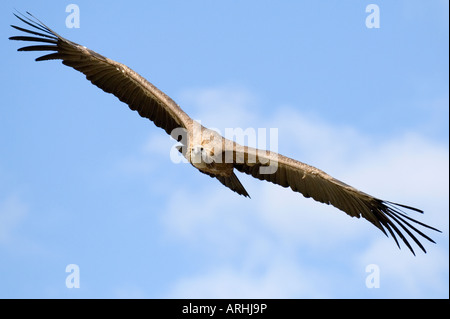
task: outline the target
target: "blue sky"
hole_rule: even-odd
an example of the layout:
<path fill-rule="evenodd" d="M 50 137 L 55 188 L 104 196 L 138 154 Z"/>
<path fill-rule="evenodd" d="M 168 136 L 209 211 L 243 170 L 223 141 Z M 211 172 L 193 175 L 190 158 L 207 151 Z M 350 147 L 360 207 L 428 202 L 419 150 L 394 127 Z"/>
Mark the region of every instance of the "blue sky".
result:
<path fill-rule="evenodd" d="M 67 29 L 65 8 L 71 1 L 1 1 L 2 104 L 0 117 L 0 298 L 441 298 L 448 298 L 449 126 L 448 1 L 180 1 L 129 1 L 75 1 L 80 9 L 80 29 Z M 442 230 L 442 234 L 428 232 L 438 244 L 424 243 L 429 253 L 413 257 L 405 247 L 400 251 L 393 242 L 367 221 L 351 218 L 342 212 L 285 189 L 238 174 L 252 199 L 242 198 L 187 164 L 172 164 L 169 153 L 174 142 L 162 131 L 112 96 L 96 88 L 79 73 L 55 61 L 35 63 L 36 53 L 16 52 L 20 44 L 6 39 L 19 33 L 8 25 L 21 23 L 12 14 L 13 10 L 29 11 L 61 35 L 132 68 L 177 101 L 191 117 L 220 130 L 230 127 L 278 128 L 278 152 L 315 166 L 373 196 L 422 208 L 426 213 L 419 219 Z M 380 7 L 380 29 L 367 29 L 365 7 L 372 2 Z M 66 288 L 66 268 L 71 263 L 80 268 L 80 288 Z M 368 264 L 378 265 L 381 287 L 369 289 L 365 284 Z"/>

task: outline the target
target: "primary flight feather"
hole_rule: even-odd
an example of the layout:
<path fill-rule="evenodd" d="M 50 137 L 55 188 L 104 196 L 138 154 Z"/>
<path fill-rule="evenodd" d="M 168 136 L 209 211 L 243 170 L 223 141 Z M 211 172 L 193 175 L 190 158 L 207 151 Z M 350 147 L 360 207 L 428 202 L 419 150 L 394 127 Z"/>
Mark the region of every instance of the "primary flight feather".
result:
<path fill-rule="evenodd" d="M 169 97 L 141 76 L 126 66 L 103 56 L 85 47 L 63 38 L 29 13 L 29 16 L 13 14 L 19 19 L 33 29 L 28 29 L 12 25 L 14 28 L 29 35 L 9 37 L 12 40 L 36 42 L 40 44 L 20 48 L 18 51 L 48 51 L 52 52 L 37 58 L 36 61 L 53 60 L 62 60 L 62 63 L 83 73 L 89 81 L 106 92 L 111 93 L 129 106 L 131 110 L 137 111 L 141 117 L 148 118 L 181 143 L 179 149 L 189 162 L 201 172 L 219 180 L 222 184 L 241 195 L 249 197 L 247 192 L 235 174 L 235 170 L 284 187 L 289 187 L 293 190 L 322 203 L 330 204 L 353 217 L 362 217 L 369 221 L 386 234 L 392 236 L 400 248 L 397 235 L 415 255 L 408 236 L 425 252 L 425 248 L 416 236 L 420 236 L 434 243 L 432 239 L 418 229 L 419 226 L 437 231 L 437 229 L 420 222 L 408 216 L 406 211 L 423 212 L 416 208 L 379 199 L 358 190 L 336 179 L 316 168 L 276 153 L 243 146 L 225 138 L 194 121 Z"/>

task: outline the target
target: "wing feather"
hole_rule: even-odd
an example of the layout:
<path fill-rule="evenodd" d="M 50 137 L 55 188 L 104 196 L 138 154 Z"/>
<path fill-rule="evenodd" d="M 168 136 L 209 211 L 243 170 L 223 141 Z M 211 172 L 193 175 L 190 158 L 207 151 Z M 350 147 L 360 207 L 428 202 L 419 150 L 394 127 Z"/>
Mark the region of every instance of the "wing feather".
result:
<path fill-rule="evenodd" d="M 416 220 L 406 215 L 400 208 L 422 213 L 420 209 L 404 205 L 381 200 L 356 189 L 314 167 L 276 153 L 259 150 L 254 148 L 246 147 L 233 143 L 233 151 L 234 167 L 239 171 L 250 175 L 258 179 L 268 181 L 286 187 L 290 187 L 293 191 L 298 192 L 319 202 L 332 205 L 353 217 L 364 218 L 376 226 L 386 235 L 390 234 L 400 248 L 397 235 L 415 255 L 414 249 L 407 238 L 411 238 L 425 253 L 426 250 L 416 236 L 418 235 L 427 240 L 434 243 L 432 239 L 412 225 L 409 221 L 429 229 L 440 232 L 439 230 Z M 277 168 L 275 172 L 268 174 L 261 170 L 261 168 L 268 168 L 271 164 Z"/>
<path fill-rule="evenodd" d="M 154 122 L 157 126 L 162 128 L 169 134 L 177 127 L 188 128 L 192 121 L 188 115 L 169 97 L 141 76 L 126 66 L 103 56 L 85 47 L 70 41 L 62 37 L 27 12 L 28 16 L 23 16 L 14 15 L 29 26 L 41 32 L 30 30 L 16 26 L 11 26 L 15 29 L 36 36 L 14 36 L 9 39 L 20 41 L 51 43 L 47 45 L 33 45 L 22 47 L 18 51 L 55 51 L 57 52 L 38 57 L 35 61 L 61 59 L 63 64 L 73 68 L 83 73 L 89 81 L 106 92 L 114 95 L 120 100 L 128 105 L 130 109 L 138 112 L 140 116 L 147 118 Z"/>

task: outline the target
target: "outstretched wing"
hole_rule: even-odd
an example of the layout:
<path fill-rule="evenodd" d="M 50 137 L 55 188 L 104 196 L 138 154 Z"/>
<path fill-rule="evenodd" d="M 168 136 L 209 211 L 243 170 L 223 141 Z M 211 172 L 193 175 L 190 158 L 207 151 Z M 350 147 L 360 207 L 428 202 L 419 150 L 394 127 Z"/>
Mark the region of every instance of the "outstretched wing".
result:
<path fill-rule="evenodd" d="M 15 40 L 41 43 L 41 44 L 22 47 L 17 51 L 55 51 L 37 58 L 36 61 L 61 59 L 62 63 L 83 73 L 89 81 L 107 93 L 111 93 L 129 106 L 131 110 L 137 111 L 139 115 L 152 121 L 159 127 L 163 128 L 170 135 L 172 130 L 178 127 L 188 128 L 192 121 L 188 115 L 169 97 L 141 76 L 126 66 L 103 56 L 85 47 L 70 41 L 62 37 L 27 12 L 30 17 L 14 15 L 33 29 L 27 29 L 12 25 L 15 29 L 33 35 L 9 37 L 10 40 Z"/>
<path fill-rule="evenodd" d="M 234 167 L 239 171 L 250 175 L 258 179 L 268 181 L 285 187 L 289 187 L 293 190 L 322 203 L 330 204 L 343 211 L 353 217 L 362 217 L 369 221 L 381 230 L 386 235 L 390 234 L 400 248 L 396 235 L 400 237 L 414 255 L 414 251 L 408 240 L 407 235 L 426 253 L 425 249 L 416 236 L 417 234 L 434 243 L 434 241 L 417 228 L 415 224 L 440 232 L 440 231 L 408 216 L 403 210 L 407 210 L 424 213 L 416 208 L 381 200 L 358 190 L 338 180 L 316 168 L 273 152 L 259 150 L 254 148 L 244 147 L 233 142 L 233 155 Z"/>

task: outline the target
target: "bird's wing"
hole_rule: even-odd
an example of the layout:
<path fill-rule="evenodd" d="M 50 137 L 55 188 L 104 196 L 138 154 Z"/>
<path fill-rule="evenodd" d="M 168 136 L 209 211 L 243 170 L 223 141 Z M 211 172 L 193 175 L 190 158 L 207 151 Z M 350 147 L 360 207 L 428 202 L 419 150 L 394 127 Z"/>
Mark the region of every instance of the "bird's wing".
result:
<path fill-rule="evenodd" d="M 268 181 L 285 187 L 289 187 L 293 190 L 322 203 L 330 204 L 343 211 L 353 217 L 364 217 L 387 235 L 386 228 L 400 248 L 396 233 L 413 253 L 414 251 L 404 232 L 424 251 L 426 250 L 417 238 L 415 233 L 434 243 L 432 239 L 416 228 L 415 224 L 434 230 L 439 231 L 408 216 L 404 210 L 409 210 L 423 213 L 419 209 L 378 199 L 354 188 L 338 180 L 316 168 L 276 153 L 243 146 L 233 142 L 225 151 L 233 154 L 234 167 L 239 171 L 252 176 L 258 179 Z"/>
<path fill-rule="evenodd" d="M 32 35 L 10 37 L 9 39 L 14 40 L 44 43 L 20 48 L 18 51 L 54 51 L 54 52 L 37 58 L 36 61 L 61 59 L 62 63 L 83 73 L 89 81 L 106 92 L 111 93 L 129 106 L 133 110 L 137 111 L 139 115 L 150 120 L 170 134 L 174 129 L 179 127 L 188 128 L 192 121 L 188 115 L 169 97 L 141 76 L 126 66 L 103 56 L 85 47 L 65 39 L 49 28 L 29 13 L 27 14 L 31 17 L 14 15 L 20 20 L 34 29 L 27 29 L 12 25 L 16 29 Z"/>

